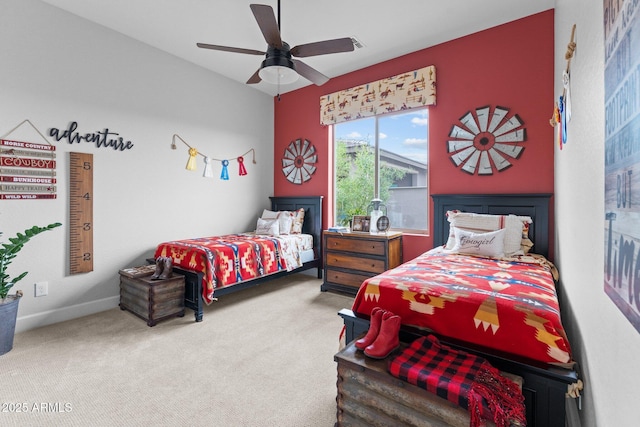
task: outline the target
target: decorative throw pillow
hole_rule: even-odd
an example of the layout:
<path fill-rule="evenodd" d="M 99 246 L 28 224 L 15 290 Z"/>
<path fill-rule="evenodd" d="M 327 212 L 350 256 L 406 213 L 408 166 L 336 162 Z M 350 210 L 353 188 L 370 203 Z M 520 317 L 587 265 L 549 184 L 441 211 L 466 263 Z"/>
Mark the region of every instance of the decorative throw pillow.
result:
<path fill-rule="evenodd" d="M 476 233 L 464 230 L 460 228 L 454 227 L 455 245 L 450 252 L 458 253 L 469 254 L 499 258 L 504 256 L 504 236 L 507 229 L 502 229 L 495 231 L 484 233 Z"/>
<path fill-rule="evenodd" d="M 258 218 L 257 225 L 255 233 L 261 235 L 266 235 L 279 236 L 279 223 L 277 219 L 273 219 L 265 220 L 267 219 Z"/>
<path fill-rule="evenodd" d="M 534 245 L 534 243 L 529 237 L 529 228 L 530 224 L 528 223 L 524 223 L 523 226 L 522 232 L 521 249 L 525 255 L 530 252 Z"/>
<path fill-rule="evenodd" d="M 262 214 L 261 217 L 263 219 L 276 219 L 278 216 L 279 212 L 270 210 L 264 209 Z"/>
<path fill-rule="evenodd" d="M 445 248 L 449 250 L 453 248 L 455 244 L 455 237 L 453 229 L 455 227 L 476 233 L 484 233 L 501 229 L 506 229 L 504 237 L 504 252 L 505 256 L 521 255 L 524 254 L 522 246 L 523 240 L 523 228 L 532 222 L 531 218 L 527 216 L 505 215 L 496 215 L 468 213 L 455 210 L 447 212 L 447 218 L 450 224 L 450 232 Z"/>
<path fill-rule="evenodd" d="M 303 224 L 304 220 L 305 212 L 304 208 L 301 208 L 294 212 L 294 214 L 293 223 L 291 229 L 291 234 L 301 234 L 302 232 Z"/>
<path fill-rule="evenodd" d="M 279 224 L 280 234 L 290 234 L 292 229 L 294 220 L 294 216 L 292 212 L 286 211 L 281 211 L 278 215 L 278 220 Z"/>
<path fill-rule="evenodd" d="M 264 208 L 261 218 L 267 220 L 278 219 L 279 224 L 279 228 L 280 234 L 290 234 L 294 218 L 294 213 L 289 211 L 271 211 Z"/>

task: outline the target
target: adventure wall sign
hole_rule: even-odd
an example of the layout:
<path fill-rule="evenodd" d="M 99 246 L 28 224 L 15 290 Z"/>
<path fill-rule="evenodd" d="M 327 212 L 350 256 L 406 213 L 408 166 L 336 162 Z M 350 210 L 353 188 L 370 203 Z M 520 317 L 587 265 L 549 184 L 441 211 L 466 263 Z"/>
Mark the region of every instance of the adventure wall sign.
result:
<path fill-rule="evenodd" d="M 42 199 L 56 199 L 57 180 L 56 173 L 56 147 L 48 143 L 42 144 L 4 139 L 0 138 L 0 199 L 9 200 Z M 124 138 L 107 128 L 101 131 L 83 133 L 78 130 L 78 122 L 72 121 L 65 130 L 54 128 L 49 129 L 49 136 L 59 142 L 64 141 L 70 144 L 88 143 L 95 144 L 95 148 L 110 148 L 117 151 L 130 150 L 134 146 L 133 142 Z"/>
<path fill-rule="evenodd" d="M 78 123 L 74 121 L 69 124 L 66 130 L 63 131 L 57 128 L 51 128 L 49 131 L 49 136 L 53 137 L 56 141 L 66 140 L 69 144 L 82 143 L 80 142 L 94 143 L 97 148 L 113 148 L 111 149 L 122 151 L 131 149 L 135 145 L 130 141 L 126 140 L 117 133 L 115 132 L 111 132 L 107 127 L 103 131 L 99 131 L 92 133 L 83 133 L 76 131 L 78 127 Z"/>

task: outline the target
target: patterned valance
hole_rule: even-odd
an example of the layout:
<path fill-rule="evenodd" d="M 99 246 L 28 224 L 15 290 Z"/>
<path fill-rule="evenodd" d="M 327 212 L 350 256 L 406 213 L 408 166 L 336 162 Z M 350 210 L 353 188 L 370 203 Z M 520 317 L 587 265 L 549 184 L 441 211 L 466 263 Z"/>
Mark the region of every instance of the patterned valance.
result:
<path fill-rule="evenodd" d="M 420 69 L 326 95 L 320 98 L 320 123 L 326 125 L 377 115 L 397 111 L 436 104 L 436 90 L 435 83 L 436 79 L 435 66 L 429 66 Z"/>

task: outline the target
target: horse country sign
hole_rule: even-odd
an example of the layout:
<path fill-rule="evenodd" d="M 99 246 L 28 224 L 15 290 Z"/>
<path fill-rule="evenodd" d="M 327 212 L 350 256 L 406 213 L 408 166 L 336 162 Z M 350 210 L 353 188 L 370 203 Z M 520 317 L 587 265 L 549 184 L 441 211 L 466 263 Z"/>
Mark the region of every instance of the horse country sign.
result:
<path fill-rule="evenodd" d="M 38 199 L 56 199 L 56 160 L 55 146 L 48 144 L 38 144 L 27 142 L 0 139 L 0 199 L 13 200 Z"/>

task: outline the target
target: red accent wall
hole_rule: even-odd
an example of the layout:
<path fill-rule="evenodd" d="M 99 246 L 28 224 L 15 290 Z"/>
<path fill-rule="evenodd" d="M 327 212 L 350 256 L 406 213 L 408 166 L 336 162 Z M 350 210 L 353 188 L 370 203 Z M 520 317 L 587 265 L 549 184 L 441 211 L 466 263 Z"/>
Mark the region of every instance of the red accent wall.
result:
<path fill-rule="evenodd" d="M 275 129 L 274 142 L 275 158 L 274 195 L 325 195 L 325 228 L 332 225 L 329 221 L 333 210 L 331 188 L 332 163 L 330 127 L 320 125 L 319 98 L 323 95 L 426 66 L 436 65 L 437 106 L 430 107 L 429 140 L 429 185 L 431 194 L 464 193 L 554 193 L 554 131 L 549 122 L 553 111 L 554 95 L 554 11 L 549 10 L 474 34 L 450 41 L 332 79 L 323 86 L 312 85 L 283 95 L 279 101 L 275 98 Z M 512 161 L 512 167 L 488 176 L 471 175 L 463 172 L 453 164 L 447 152 L 447 138 L 451 128 L 466 112 L 485 105 L 507 107 L 511 114 L 518 114 L 526 127 L 527 135 L 526 147 L 520 158 Z M 281 170 L 281 159 L 285 148 L 292 141 L 299 138 L 307 139 L 314 144 L 318 153 L 317 170 L 310 180 L 300 186 L 287 181 Z M 433 247 L 430 235 L 405 235 L 403 241 L 403 259 L 408 260 Z M 433 206 L 430 201 L 429 214 L 433 219 Z M 349 53 L 343 53 L 344 59 L 348 60 Z"/>

